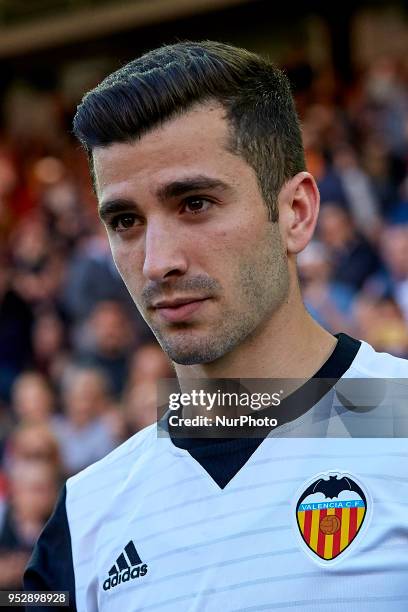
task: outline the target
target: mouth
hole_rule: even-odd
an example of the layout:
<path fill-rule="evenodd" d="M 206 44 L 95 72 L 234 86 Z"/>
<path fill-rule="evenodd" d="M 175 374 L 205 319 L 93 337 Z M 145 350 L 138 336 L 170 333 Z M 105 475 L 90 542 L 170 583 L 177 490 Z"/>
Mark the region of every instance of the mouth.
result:
<path fill-rule="evenodd" d="M 168 322 L 175 323 L 186 321 L 201 308 L 204 303 L 211 298 L 199 298 L 193 297 L 191 298 L 182 298 L 171 300 L 166 300 L 160 301 L 153 305 L 154 310 L 158 312 L 159 316 Z"/>

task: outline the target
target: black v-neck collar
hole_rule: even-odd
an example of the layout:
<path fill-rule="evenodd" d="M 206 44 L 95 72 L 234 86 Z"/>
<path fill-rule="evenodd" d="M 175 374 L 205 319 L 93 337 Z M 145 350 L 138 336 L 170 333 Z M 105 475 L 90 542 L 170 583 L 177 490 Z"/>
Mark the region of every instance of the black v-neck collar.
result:
<path fill-rule="evenodd" d="M 192 456 L 208 473 L 220 487 L 224 488 L 249 459 L 262 442 L 264 437 L 251 438 L 172 438 L 173 445 L 189 451 Z M 350 367 L 362 343 L 344 333 L 340 333 L 335 336 L 338 340 L 332 354 L 314 376 L 288 398 L 284 407 L 285 420 L 280 419 L 279 425 L 283 425 L 297 419 L 313 407 L 321 397 L 329 391 Z M 320 397 L 316 397 L 316 385 L 308 384 L 314 379 L 328 379 L 319 390 Z M 301 396 L 302 401 L 298 401 Z"/>

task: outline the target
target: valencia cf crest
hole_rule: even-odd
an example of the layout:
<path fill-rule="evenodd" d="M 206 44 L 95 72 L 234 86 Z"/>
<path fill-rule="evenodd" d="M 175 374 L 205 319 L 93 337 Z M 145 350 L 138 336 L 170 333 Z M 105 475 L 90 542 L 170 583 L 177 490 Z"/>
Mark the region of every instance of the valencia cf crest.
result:
<path fill-rule="evenodd" d="M 308 549 L 317 560 L 329 562 L 339 558 L 353 542 L 361 530 L 365 522 L 368 509 L 368 494 L 356 480 L 348 474 L 337 472 L 331 472 L 316 477 L 303 491 L 296 504 L 296 521 L 301 536 Z"/>

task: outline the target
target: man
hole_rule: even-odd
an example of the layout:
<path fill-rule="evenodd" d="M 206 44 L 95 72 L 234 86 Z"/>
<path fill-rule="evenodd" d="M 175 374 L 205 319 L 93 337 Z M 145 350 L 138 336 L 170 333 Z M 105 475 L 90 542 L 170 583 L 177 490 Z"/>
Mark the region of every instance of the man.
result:
<path fill-rule="evenodd" d="M 296 255 L 311 241 L 318 213 L 319 197 L 314 179 L 305 169 L 300 129 L 288 83 L 280 71 L 256 55 L 217 42 L 182 43 L 155 50 L 123 67 L 86 95 L 75 116 L 74 130 L 88 153 L 102 220 L 106 226 L 114 259 L 134 301 L 175 366 L 179 379 L 330 379 L 334 383 L 360 378 L 406 377 L 408 369 L 405 361 L 377 353 L 368 345 L 340 333 L 336 338 L 315 323 L 302 304 L 296 268 Z M 407 453 L 405 441 L 387 437 L 382 443 L 363 436 L 379 420 L 349 401 L 348 388 L 341 388 L 342 406 L 331 391 L 319 396 L 304 393 L 307 382 L 280 405 L 278 427 L 269 431 L 266 439 L 254 437 L 212 439 L 158 436 L 155 425 L 144 429 L 112 453 L 68 481 L 51 520 L 39 540 L 25 577 L 26 589 L 70 590 L 73 610 L 157 610 L 192 611 L 296 609 L 304 611 L 350 609 L 364 611 L 406 610 L 408 601 L 406 585 L 408 520 L 405 513 Z"/>

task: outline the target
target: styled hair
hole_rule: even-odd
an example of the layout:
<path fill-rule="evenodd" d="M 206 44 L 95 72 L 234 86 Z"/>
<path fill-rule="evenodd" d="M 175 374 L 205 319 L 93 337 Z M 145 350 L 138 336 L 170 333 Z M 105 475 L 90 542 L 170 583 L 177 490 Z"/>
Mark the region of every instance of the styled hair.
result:
<path fill-rule="evenodd" d="M 300 127 L 288 80 L 282 71 L 263 58 L 246 50 L 218 42 L 204 41 L 200 42 L 184 42 L 155 49 L 132 61 L 107 77 L 96 87 L 85 95 L 74 118 L 74 133 L 87 152 L 93 176 L 92 150 L 96 147 L 102 147 L 119 142 L 132 142 L 153 128 L 191 108 L 194 104 L 216 101 L 224 107 L 230 127 L 230 151 L 239 155 L 254 169 L 262 196 L 268 208 L 270 221 L 278 221 L 277 196 L 286 181 L 306 168 Z"/>

